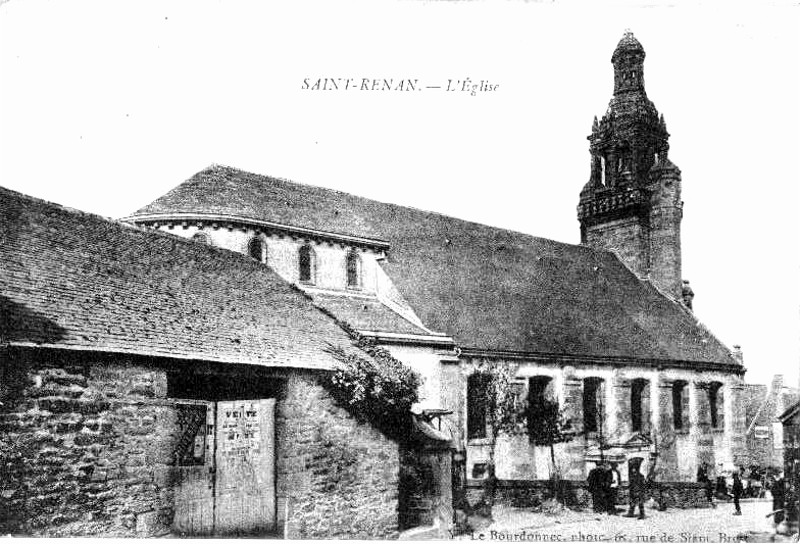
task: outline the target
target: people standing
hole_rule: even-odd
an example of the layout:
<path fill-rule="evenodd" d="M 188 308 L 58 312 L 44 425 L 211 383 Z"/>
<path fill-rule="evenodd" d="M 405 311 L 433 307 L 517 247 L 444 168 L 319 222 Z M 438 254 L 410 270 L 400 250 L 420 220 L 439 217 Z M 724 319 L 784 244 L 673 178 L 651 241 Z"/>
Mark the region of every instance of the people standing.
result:
<path fill-rule="evenodd" d="M 773 502 L 772 509 L 774 513 L 774 520 L 776 525 L 783 521 L 785 514 L 784 515 L 785 501 L 785 482 L 783 473 L 780 473 L 772 485 L 770 490 L 772 495 Z"/>
<path fill-rule="evenodd" d="M 711 478 L 708 473 L 708 465 L 704 461 L 698 469 L 697 476 L 697 481 L 703 484 L 706 499 L 712 508 L 716 508 L 713 496 L 713 486 Z"/>
<path fill-rule="evenodd" d="M 639 470 L 638 464 L 631 467 L 630 473 L 629 490 L 630 499 L 629 500 L 629 508 L 625 517 L 634 517 L 634 512 L 637 504 L 639 508 L 639 514 L 638 519 L 645 519 L 644 508 L 644 504 L 646 492 L 646 482 L 644 477 Z"/>
<path fill-rule="evenodd" d="M 594 468 L 589 473 L 587 481 L 588 485 L 588 490 L 592 497 L 592 501 L 593 511 L 598 513 L 604 511 L 603 482 L 605 478 L 603 469 L 600 463 L 596 463 Z"/>
<path fill-rule="evenodd" d="M 733 473 L 733 484 L 732 486 L 733 500 L 735 508 L 733 515 L 741 515 L 741 509 L 739 501 L 741 497 L 743 490 L 743 486 L 739 474 L 739 472 L 735 470 Z"/>
<path fill-rule="evenodd" d="M 610 477 L 609 482 L 609 489 L 607 501 L 608 513 L 612 515 L 617 515 L 617 510 L 616 506 L 618 499 L 619 488 L 621 483 L 621 477 L 616 465 L 618 464 L 611 462 L 608 473 Z"/>

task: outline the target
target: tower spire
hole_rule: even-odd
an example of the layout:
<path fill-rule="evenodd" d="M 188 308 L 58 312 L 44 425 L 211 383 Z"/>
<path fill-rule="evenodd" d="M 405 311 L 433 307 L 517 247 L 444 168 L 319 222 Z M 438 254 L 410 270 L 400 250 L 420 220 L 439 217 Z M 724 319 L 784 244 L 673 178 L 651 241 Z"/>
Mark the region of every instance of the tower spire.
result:
<path fill-rule="evenodd" d="M 628 29 L 615 48 L 611 60 L 614 71 L 614 92 L 606 112 L 598 123 L 595 118 L 589 137 L 591 161 L 590 179 L 581 192 L 578 210 L 582 243 L 616 251 L 625 264 L 639 276 L 648 279 L 677 300 L 682 300 L 680 229 L 682 212 L 680 171 L 667 158 L 669 136 L 663 118 L 646 95 L 643 72 L 645 50 Z"/>

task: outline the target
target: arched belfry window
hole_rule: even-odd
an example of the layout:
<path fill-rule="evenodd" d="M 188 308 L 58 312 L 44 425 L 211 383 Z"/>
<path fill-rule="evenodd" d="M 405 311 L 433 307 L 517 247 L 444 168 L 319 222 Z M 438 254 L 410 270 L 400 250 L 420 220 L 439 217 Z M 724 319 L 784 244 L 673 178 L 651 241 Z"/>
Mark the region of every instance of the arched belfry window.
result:
<path fill-rule="evenodd" d="M 251 238 L 248 244 L 248 255 L 252 258 L 262 263 L 266 263 L 267 252 L 266 243 L 260 236 L 256 236 Z"/>
<path fill-rule="evenodd" d="M 306 283 L 314 283 L 315 267 L 315 253 L 310 245 L 303 245 L 299 251 L 299 281 Z"/>
<path fill-rule="evenodd" d="M 211 240 L 208 234 L 204 232 L 197 232 L 192 236 L 192 240 L 209 245 L 211 245 Z"/>
<path fill-rule="evenodd" d="M 361 285 L 361 258 L 355 250 L 348 252 L 346 259 L 346 279 L 348 288 L 359 288 Z"/>

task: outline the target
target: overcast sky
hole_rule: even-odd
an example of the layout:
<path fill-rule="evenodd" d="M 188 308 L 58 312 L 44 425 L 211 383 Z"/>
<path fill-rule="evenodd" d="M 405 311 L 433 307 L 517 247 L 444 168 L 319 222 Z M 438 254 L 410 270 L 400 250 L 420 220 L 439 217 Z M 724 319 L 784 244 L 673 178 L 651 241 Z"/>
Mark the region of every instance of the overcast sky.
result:
<path fill-rule="evenodd" d="M 682 229 L 684 275 L 695 289 L 695 313 L 726 345 L 742 344 L 750 382 L 764 382 L 779 371 L 796 385 L 800 360 L 800 258 L 797 222 L 800 132 L 800 9 L 775 3 L 756 9 L 744 4 L 692 8 L 682 1 L 670 5 L 625 3 L 449 2 L 111 2 L 12 0 L 0 5 L 0 185 L 55 202 L 110 217 L 123 217 L 146 204 L 213 162 L 425 209 L 571 243 L 580 241 L 576 210 L 580 189 L 589 177 L 588 141 L 593 117 L 604 114 L 613 89 L 611 54 L 626 29 L 631 29 L 646 49 L 645 79 L 648 96 L 667 120 L 673 162 L 682 169 L 685 213 Z M 360 86 L 361 78 L 417 79 L 420 86 L 446 86 L 449 80 L 487 81 L 496 90 L 476 93 L 428 89 L 406 92 L 304 90 L 304 78 L 352 78 Z"/>

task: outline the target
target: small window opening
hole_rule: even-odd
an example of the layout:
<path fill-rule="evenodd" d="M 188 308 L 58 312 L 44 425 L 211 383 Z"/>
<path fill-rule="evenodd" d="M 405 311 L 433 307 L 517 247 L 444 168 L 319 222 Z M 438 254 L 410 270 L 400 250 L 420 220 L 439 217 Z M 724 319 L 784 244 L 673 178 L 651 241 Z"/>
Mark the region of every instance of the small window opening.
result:
<path fill-rule="evenodd" d="M 259 237 L 254 237 L 249 241 L 248 248 L 248 253 L 250 257 L 262 263 L 266 263 L 266 245 L 264 241 Z"/>
<path fill-rule="evenodd" d="M 211 245 L 211 241 L 209 236 L 207 233 L 203 232 L 197 232 L 192 236 L 192 240 L 209 245 Z"/>
<path fill-rule="evenodd" d="M 354 251 L 352 251 L 347 254 L 346 265 L 347 287 L 352 288 L 360 287 L 361 283 L 360 272 L 361 264 L 359 255 Z"/>
<path fill-rule="evenodd" d="M 313 283 L 314 255 L 313 249 L 308 245 L 303 245 L 299 251 L 299 278 L 301 282 Z"/>

